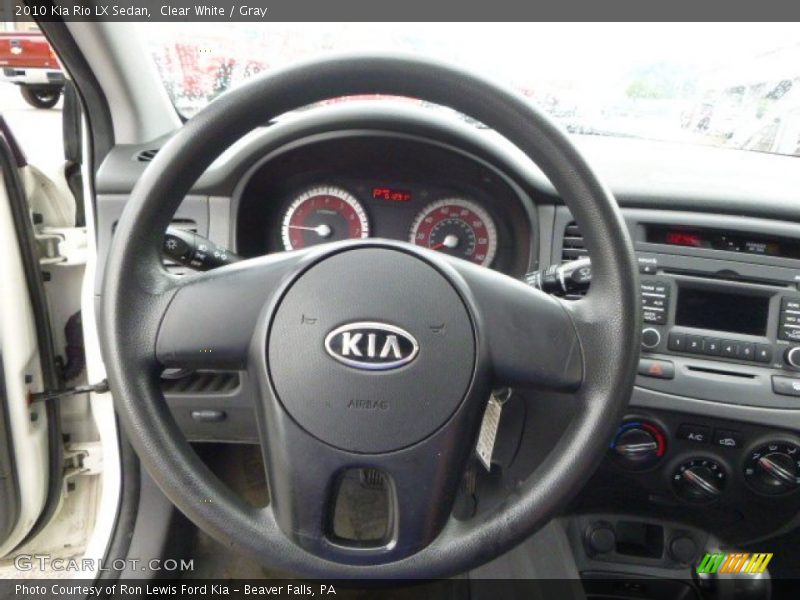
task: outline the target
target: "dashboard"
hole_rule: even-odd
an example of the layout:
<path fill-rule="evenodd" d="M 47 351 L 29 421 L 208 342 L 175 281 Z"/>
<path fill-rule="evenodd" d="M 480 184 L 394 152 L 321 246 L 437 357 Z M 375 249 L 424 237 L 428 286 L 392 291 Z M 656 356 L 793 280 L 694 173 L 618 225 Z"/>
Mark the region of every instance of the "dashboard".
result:
<path fill-rule="evenodd" d="M 569 511 L 577 515 L 576 553 L 582 554 L 588 570 L 621 570 L 627 564 L 643 564 L 674 570 L 686 564 L 670 553 L 671 536 L 684 535 L 700 549 L 704 531 L 738 544 L 777 531 L 800 512 L 800 273 L 800 222 L 796 194 L 800 181 L 796 159 L 706 148 L 595 138 L 579 141 L 588 160 L 617 196 L 640 264 L 643 342 L 639 370 L 629 408 L 601 466 Z M 513 275 L 586 255 L 582 235 L 564 201 L 533 163 L 492 132 L 430 116 L 421 109 L 368 109 L 343 106 L 323 108 L 301 121 L 267 126 L 232 148 L 201 177 L 176 214 L 173 225 L 188 228 L 248 258 L 349 237 L 380 237 L 420 244 Z M 164 395 L 179 425 L 191 441 L 257 441 L 250 388 L 243 373 L 197 373 L 164 381 Z M 508 439 L 508 459 L 499 467 L 520 478 L 527 476 L 552 446 L 570 415 L 568 401 L 533 390 L 519 390 L 520 403 L 507 402 L 503 437 Z M 128 195 L 147 163 L 136 158 L 165 142 L 114 149 L 98 173 L 98 246 L 101 262 Z M 601 522 L 619 540 L 641 529 L 648 536 L 605 549 L 590 548 L 586 541 Z M 649 544 L 654 535 L 664 537 L 656 552 Z"/>
<path fill-rule="evenodd" d="M 372 134 L 312 140 L 272 156 L 257 165 L 245 178 L 238 196 L 236 224 L 236 250 L 244 256 L 256 256 L 271 252 L 297 249 L 337 240 L 377 237 L 410 242 L 511 274 L 521 274 L 527 269 L 532 226 L 530 215 L 525 210 L 526 201 L 507 176 L 486 164 L 455 150 L 423 140 Z"/>

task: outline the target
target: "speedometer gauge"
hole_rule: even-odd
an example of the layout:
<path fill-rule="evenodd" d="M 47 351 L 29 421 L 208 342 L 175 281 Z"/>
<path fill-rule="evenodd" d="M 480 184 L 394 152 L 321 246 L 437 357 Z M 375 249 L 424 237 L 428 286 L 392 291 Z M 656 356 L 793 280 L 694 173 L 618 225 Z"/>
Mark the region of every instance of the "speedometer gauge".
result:
<path fill-rule="evenodd" d="M 495 256 L 497 245 L 497 235 L 495 225 L 486 211 L 473 202 L 459 198 L 446 198 L 427 205 L 416 218 L 411 228 L 410 239 L 412 243 L 449 254 L 487 267 Z"/>
<path fill-rule="evenodd" d="M 293 250 L 327 242 L 369 237 L 369 224 L 365 211 L 356 198 L 342 188 L 331 186 L 315 186 L 298 195 L 289 206 L 283 218 L 281 233 L 285 250 Z"/>

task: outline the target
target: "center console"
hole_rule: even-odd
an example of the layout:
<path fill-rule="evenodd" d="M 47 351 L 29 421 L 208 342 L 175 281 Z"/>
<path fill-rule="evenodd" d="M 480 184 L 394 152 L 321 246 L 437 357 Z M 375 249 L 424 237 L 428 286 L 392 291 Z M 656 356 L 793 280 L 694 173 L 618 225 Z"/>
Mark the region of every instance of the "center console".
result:
<path fill-rule="evenodd" d="M 573 544 L 576 554 L 583 557 L 582 571 L 609 573 L 663 573 L 665 577 L 691 573 L 714 537 L 729 545 L 752 548 L 752 540 L 767 540 L 797 521 L 800 513 L 800 224 L 695 213 L 628 209 L 624 213 L 639 264 L 642 329 L 640 361 L 631 406 L 609 446 L 607 456 L 573 508 Z M 553 258 L 566 261 L 585 256 L 582 240 L 568 212 L 556 212 L 554 229 L 565 233 L 552 247 Z"/>

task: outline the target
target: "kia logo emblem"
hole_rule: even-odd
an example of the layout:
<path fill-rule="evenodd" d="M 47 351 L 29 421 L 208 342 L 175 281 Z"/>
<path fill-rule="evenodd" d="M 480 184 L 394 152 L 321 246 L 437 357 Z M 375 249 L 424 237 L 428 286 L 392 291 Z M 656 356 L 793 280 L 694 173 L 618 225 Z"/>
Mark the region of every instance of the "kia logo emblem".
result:
<path fill-rule="evenodd" d="M 336 360 L 351 367 L 368 370 L 385 370 L 397 368 L 411 362 L 418 354 L 419 346 L 413 335 L 399 327 L 377 322 L 353 322 L 336 328 L 326 336 L 324 345 L 328 354 Z"/>

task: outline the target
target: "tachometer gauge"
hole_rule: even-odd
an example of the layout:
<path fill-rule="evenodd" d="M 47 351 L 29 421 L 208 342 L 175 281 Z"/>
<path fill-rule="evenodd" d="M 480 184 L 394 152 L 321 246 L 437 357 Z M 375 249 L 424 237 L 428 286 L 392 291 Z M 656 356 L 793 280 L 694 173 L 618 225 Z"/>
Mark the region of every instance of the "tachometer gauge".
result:
<path fill-rule="evenodd" d="M 412 243 L 449 254 L 487 267 L 495 256 L 497 245 L 497 235 L 495 225 L 487 212 L 474 203 L 460 198 L 447 198 L 432 203 L 425 207 L 416 218 L 411 228 L 410 239 Z"/>
<path fill-rule="evenodd" d="M 316 186 L 305 191 L 296 197 L 287 210 L 283 218 L 281 231 L 283 244 L 286 250 L 293 250 L 327 242 L 369 237 L 369 224 L 365 211 L 356 198 L 342 188 L 331 186 Z"/>

